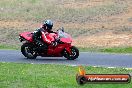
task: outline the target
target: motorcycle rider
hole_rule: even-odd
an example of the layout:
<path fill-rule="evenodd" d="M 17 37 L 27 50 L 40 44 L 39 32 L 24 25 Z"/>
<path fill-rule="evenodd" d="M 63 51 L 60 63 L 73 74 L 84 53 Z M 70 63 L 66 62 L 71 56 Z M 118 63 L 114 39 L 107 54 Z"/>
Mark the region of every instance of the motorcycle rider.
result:
<path fill-rule="evenodd" d="M 56 33 L 52 31 L 53 23 L 51 20 L 45 20 L 42 25 L 41 28 L 36 29 L 33 33 L 33 39 L 36 44 L 43 49 L 47 49 L 48 47 L 48 45 L 53 44 L 51 45 L 56 46 L 57 44 L 57 42 L 55 41 L 50 41 L 49 38 L 48 40 L 46 36 L 50 33 Z M 41 36 L 43 33 L 44 37 L 42 40 Z"/>

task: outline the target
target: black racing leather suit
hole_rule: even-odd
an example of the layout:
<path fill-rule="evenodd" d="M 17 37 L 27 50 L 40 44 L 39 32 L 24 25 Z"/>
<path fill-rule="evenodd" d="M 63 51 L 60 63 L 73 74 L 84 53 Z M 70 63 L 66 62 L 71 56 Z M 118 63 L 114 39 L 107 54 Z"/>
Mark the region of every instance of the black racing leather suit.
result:
<path fill-rule="evenodd" d="M 36 44 L 44 49 L 47 49 L 49 44 L 51 44 L 51 41 L 43 41 L 41 37 L 43 31 L 44 32 L 47 33 L 45 32 L 50 33 L 55 33 L 52 31 L 47 31 L 42 28 L 40 28 L 36 29 L 33 33 L 33 39 Z M 46 34 L 44 34 L 45 38 L 45 40 L 49 40 L 47 39 L 46 38 Z"/>

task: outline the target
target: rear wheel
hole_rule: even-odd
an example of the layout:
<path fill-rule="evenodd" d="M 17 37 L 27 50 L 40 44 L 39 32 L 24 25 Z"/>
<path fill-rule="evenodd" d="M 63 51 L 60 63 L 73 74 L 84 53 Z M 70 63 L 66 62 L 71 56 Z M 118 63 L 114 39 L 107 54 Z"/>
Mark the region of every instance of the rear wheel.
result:
<path fill-rule="evenodd" d="M 74 46 L 73 46 L 69 49 L 71 49 L 71 54 L 69 54 L 65 49 L 63 53 L 64 57 L 68 59 L 69 60 L 73 60 L 77 58 L 78 58 L 79 54 L 79 50 Z"/>
<path fill-rule="evenodd" d="M 21 47 L 21 51 L 24 56 L 28 58 L 26 59 L 35 59 L 37 56 L 35 52 L 34 53 L 33 49 L 30 44 L 25 43 L 25 45 L 24 43 Z"/>

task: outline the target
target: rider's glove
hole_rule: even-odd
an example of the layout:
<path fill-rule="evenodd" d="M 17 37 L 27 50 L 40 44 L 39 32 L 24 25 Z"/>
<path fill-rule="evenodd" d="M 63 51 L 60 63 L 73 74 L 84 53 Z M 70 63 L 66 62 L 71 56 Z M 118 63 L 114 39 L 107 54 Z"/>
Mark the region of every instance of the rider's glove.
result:
<path fill-rule="evenodd" d="M 58 43 L 55 41 L 50 44 L 53 46 L 57 46 Z"/>
<path fill-rule="evenodd" d="M 37 42 L 35 43 L 39 46 L 43 46 L 43 43 Z"/>
<path fill-rule="evenodd" d="M 60 38 L 56 38 L 56 40 L 54 41 L 59 42 L 60 40 Z"/>

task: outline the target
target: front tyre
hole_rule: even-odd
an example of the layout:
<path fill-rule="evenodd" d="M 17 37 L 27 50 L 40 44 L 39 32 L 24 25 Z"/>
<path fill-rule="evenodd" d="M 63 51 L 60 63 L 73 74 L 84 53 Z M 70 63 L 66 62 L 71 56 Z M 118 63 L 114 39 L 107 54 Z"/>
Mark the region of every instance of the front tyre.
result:
<path fill-rule="evenodd" d="M 69 49 L 71 49 L 71 54 L 69 54 L 65 49 L 63 55 L 65 55 L 63 56 L 69 60 L 75 60 L 77 57 L 78 59 L 79 53 L 78 47 L 77 49 L 75 46 L 73 46 Z"/>
<path fill-rule="evenodd" d="M 28 58 L 26 59 L 36 59 L 37 55 L 35 53 L 32 49 L 31 45 L 27 43 L 24 43 L 21 47 L 21 51 L 24 56 Z"/>

